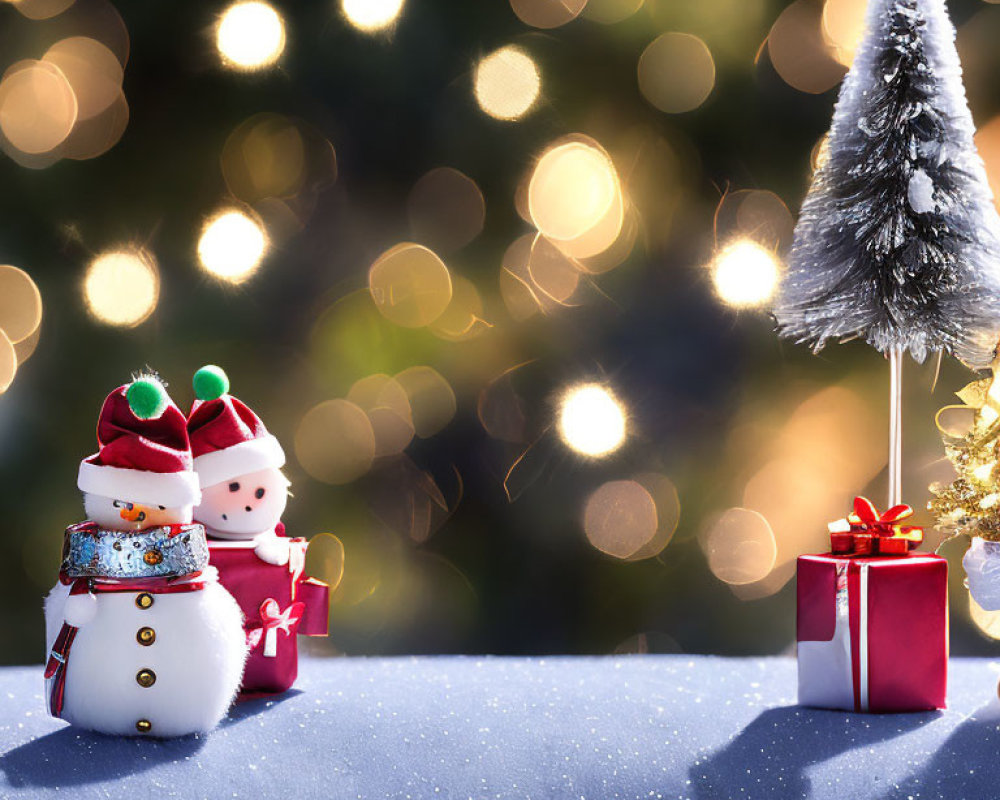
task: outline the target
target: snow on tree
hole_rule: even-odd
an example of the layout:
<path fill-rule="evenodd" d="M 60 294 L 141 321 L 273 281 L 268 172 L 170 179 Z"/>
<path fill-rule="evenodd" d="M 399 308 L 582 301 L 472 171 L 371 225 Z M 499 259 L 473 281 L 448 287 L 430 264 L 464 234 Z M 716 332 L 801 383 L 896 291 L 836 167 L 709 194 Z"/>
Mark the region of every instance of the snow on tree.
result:
<path fill-rule="evenodd" d="M 950 352 L 973 367 L 987 366 L 992 360 L 1000 327 L 1000 222 L 973 139 L 974 127 L 965 96 L 952 26 L 943 0 L 870 0 L 865 37 L 841 89 L 828 142 L 828 157 L 818 170 L 802 209 L 774 313 L 780 334 L 821 349 L 828 339 L 864 338 L 881 352 L 908 351 L 919 362 L 932 350 Z"/>

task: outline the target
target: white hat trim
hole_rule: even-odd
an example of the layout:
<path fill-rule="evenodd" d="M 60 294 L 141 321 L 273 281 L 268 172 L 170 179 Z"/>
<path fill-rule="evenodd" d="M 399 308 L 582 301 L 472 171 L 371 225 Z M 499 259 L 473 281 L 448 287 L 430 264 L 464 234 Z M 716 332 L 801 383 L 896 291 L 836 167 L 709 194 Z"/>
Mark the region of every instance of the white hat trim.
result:
<path fill-rule="evenodd" d="M 191 471 L 165 473 L 95 464 L 85 460 L 80 465 L 78 476 L 78 488 L 85 493 L 131 502 L 162 505 L 170 509 L 199 504 L 201 496 L 197 475 Z"/>
<path fill-rule="evenodd" d="M 214 485 L 250 473 L 269 468 L 279 468 L 285 464 L 285 455 L 277 439 L 271 433 L 261 437 L 241 442 L 226 448 L 206 453 L 194 459 L 194 468 L 202 488 Z"/>

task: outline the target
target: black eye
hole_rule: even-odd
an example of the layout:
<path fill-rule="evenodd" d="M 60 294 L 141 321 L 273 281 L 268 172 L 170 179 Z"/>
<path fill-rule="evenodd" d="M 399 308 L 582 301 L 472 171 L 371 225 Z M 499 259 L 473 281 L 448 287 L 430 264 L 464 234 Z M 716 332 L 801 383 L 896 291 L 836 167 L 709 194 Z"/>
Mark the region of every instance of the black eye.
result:
<path fill-rule="evenodd" d="M 264 497 L 265 493 L 265 489 L 262 487 L 256 489 L 255 493 L 255 497 L 258 499 L 262 499 Z"/>
<path fill-rule="evenodd" d="M 160 505 L 157 507 L 161 510 L 165 510 L 165 506 L 161 505 Z"/>
<path fill-rule="evenodd" d="M 241 485 L 237 482 L 231 482 L 228 487 L 231 492 L 235 492 L 239 490 Z"/>

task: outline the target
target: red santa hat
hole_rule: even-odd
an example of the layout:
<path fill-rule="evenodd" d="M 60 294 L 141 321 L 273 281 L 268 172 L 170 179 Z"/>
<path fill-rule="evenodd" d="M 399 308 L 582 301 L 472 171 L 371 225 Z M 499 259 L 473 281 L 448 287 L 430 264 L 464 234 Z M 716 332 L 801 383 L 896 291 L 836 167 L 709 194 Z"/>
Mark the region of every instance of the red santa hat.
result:
<path fill-rule="evenodd" d="M 200 503 L 200 491 L 197 478 L 193 471 L 193 460 L 184 415 L 169 397 L 160 381 L 154 377 L 141 377 L 112 391 L 103 404 L 97 425 L 98 452 L 82 461 L 78 473 L 78 488 L 86 493 L 132 502 L 176 508 Z"/>
<path fill-rule="evenodd" d="M 194 457 L 194 466 L 202 488 L 214 485 L 253 472 L 269 468 L 279 468 L 285 464 L 285 455 L 277 439 L 268 432 L 260 418 L 246 405 L 229 394 L 229 381 L 224 371 L 216 366 L 210 365 L 197 370 L 193 381 L 196 399 L 188 418 L 188 430 Z"/>

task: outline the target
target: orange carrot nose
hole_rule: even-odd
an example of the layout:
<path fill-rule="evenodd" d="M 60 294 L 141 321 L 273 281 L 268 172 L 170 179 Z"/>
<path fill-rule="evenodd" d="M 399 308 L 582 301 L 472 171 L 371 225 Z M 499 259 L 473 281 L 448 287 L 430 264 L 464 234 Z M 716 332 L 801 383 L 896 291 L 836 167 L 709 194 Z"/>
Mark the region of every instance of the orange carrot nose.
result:
<path fill-rule="evenodd" d="M 143 522 L 147 517 L 147 509 L 141 505 L 129 503 L 121 503 L 120 516 L 125 520 L 131 522 Z"/>

